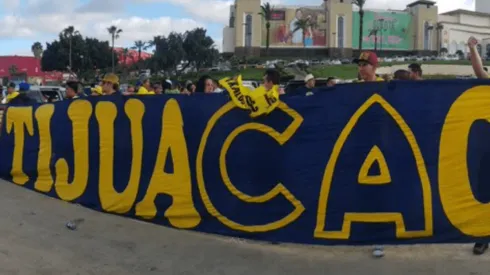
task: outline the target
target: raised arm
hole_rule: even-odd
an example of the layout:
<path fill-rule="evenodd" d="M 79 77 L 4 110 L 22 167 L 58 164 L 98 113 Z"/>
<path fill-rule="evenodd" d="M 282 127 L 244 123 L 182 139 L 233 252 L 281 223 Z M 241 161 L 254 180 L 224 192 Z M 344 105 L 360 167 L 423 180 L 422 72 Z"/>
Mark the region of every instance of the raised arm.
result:
<path fill-rule="evenodd" d="M 480 55 L 477 50 L 478 40 L 472 36 L 473 37 L 470 37 L 468 41 L 468 45 L 470 52 L 470 57 L 472 65 L 474 72 L 478 79 L 479 78 L 489 78 L 488 74 L 484 69 L 482 61 Z"/>

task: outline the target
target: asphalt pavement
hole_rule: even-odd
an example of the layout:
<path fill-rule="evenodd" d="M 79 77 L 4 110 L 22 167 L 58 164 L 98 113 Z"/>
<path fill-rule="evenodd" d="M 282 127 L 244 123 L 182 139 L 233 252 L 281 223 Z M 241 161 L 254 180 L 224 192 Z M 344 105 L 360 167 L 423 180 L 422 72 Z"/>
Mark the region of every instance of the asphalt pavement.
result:
<path fill-rule="evenodd" d="M 307 246 L 287 244 L 275 245 L 172 229 L 94 211 L 47 197 L 6 182 L 0 181 L 0 258 L 0 274 L 38 275 L 89 274 L 99 275 L 114 274 L 218 275 L 263 274 L 294 275 L 307 274 L 358 275 L 403 275 L 414 274 L 465 275 L 490 274 L 490 255 L 472 256 L 471 245 L 435 245 L 386 247 L 386 256 L 381 259 L 372 259 L 369 247 L 337 247 Z M 66 223 L 74 219 L 83 219 L 74 230 L 66 229 Z"/>

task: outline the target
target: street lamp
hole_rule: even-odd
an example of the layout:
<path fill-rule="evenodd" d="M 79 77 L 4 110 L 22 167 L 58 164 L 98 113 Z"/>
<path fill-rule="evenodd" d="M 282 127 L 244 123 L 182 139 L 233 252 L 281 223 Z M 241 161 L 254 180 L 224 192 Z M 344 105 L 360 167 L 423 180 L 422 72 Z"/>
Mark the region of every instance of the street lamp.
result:
<path fill-rule="evenodd" d="M 382 51 L 383 35 L 383 28 L 384 28 L 383 24 L 385 20 L 382 17 L 380 20 L 379 18 L 380 26 L 380 33 L 381 31 L 380 40 L 380 54 Z"/>

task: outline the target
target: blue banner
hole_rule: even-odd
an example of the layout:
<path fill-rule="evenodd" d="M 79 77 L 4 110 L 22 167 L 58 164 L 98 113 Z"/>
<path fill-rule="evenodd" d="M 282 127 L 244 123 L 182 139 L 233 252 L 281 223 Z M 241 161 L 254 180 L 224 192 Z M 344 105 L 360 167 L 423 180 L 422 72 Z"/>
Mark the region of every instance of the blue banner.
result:
<path fill-rule="evenodd" d="M 324 90 L 314 96 L 285 98 L 273 112 L 263 117 L 251 118 L 248 112 L 236 107 L 226 95 L 160 96 L 130 97 L 114 96 L 96 97 L 41 105 L 9 108 L 5 113 L 0 139 L 0 176 L 16 184 L 62 200 L 81 204 L 96 210 L 122 215 L 176 228 L 269 241 L 323 244 L 383 244 L 440 243 L 487 241 L 490 236 L 490 91 L 489 82 L 456 80 L 448 81 L 369 83 L 342 85 Z"/>

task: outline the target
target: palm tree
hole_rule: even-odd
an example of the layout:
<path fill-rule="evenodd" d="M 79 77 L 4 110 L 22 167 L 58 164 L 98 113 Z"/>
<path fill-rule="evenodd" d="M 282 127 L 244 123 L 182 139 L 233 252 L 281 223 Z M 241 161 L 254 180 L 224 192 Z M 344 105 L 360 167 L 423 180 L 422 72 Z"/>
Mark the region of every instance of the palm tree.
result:
<path fill-rule="evenodd" d="M 18 70 L 16 64 L 15 66 L 14 64 L 10 66 L 8 70 L 9 70 L 10 75 L 14 75 L 16 74 Z"/>
<path fill-rule="evenodd" d="M 272 18 L 272 8 L 269 2 L 265 3 L 266 4 L 261 5 L 261 12 L 258 14 L 262 16 L 262 17 L 265 22 L 266 32 L 266 51 L 267 55 L 269 54 L 270 38 L 270 32 L 271 24 L 270 22 Z"/>
<path fill-rule="evenodd" d="M 115 57 L 114 48 L 115 40 L 119 38 L 120 37 L 120 33 L 122 33 L 122 29 L 118 29 L 117 27 L 113 25 L 108 28 L 107 29 L 112 39 L 112 71 L 114 74 L 115 70 Z"/>
<path fill-rule="evenodd" d="M 293 33 L 297 31 L 302 31 L 303 36 L 303 44 L 305 56 L 306 54 L 306 34 L 309 29 L 315 27 L 315 23 L 313 22 L 308 18 L 304 19 L 300 19 L 295 22 L 295 28 L 293 32 Z"/>
<path fill-rule="evenodd" d="M 376 29 L 372 29 L 369 34 L 369 37 L 373 36 L 375 37 L 374 50 L 376 53 L 377 49 L 377 38 L 379 30 L 378 28 L 374 28 Z"/>
<path fill-rule="evenodd" d="M 43 51 L 43 47 L 41 43 L 40 42 L 36 42 L 31 46 L 31 50 L 34 55 L 36 59 L 40 59 L 42 56 Z"/>
<path fill-rule="evenodd" d="M 64 36 L 69 39 L 69 66 L 71 70 L 72 68 L 72 42 L 73 36 L 81 35 L 80 34 L 79 32 L 75 30 L 73 26 L 66 27 L 63 31 Z"/>
<path fill-rule="evenodd" d="M 353 0 L 353 4 L 359 7 L 359 16 L 360 20 L 359 29 L 359 49 L 360 53 L 362 51 L 363 29 L 364 11 L 364 6 L 367 0 Z"/>
<path fill-rule="evenodd" d="M 135 43 L 133 47 L 131 47 L 132 49 L 137 50 L 138 50 L 138 62 L 141 61 L 141 56 L 142 50 L 145 50 L 149 48 L 150 46 L 150 44 L 148 42 L 140 40 L 133 42 Z"/>

